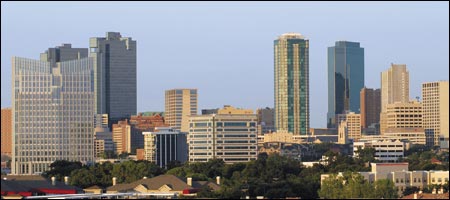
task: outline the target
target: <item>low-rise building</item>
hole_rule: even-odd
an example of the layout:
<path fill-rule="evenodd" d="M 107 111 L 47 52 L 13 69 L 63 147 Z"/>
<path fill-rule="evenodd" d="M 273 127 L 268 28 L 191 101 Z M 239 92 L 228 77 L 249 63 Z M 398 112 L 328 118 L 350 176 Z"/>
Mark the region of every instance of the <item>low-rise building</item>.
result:
<path fill-rule="evenodd" d="M 404 156 L 405 144 L 403 141 L 397 140 L 371 140 L 373 141 L 355 142 L 353 144 L 353 153 L 354 157 L 355 157 L 359 156 L 357 152 L 358 148 L 364 149 L 365 148 L 370 147 L 375 149 L 375 154 L 374 158 L 380 161 L 387 162 L 394 162 L 398 160 L 399 158 L 403 158 Z"/>
<path fill-rule="evenodd" d="M 179 161 L 183 164 L 187 159 L 187 148 L 186 133 L 175 130 L 169 127 L 156 127 L 154 132 L 143 132 L 144 138 L 144 159 L 153 162 L 161 167 L 165 167 L 169 162 L 174 161 Z"/>

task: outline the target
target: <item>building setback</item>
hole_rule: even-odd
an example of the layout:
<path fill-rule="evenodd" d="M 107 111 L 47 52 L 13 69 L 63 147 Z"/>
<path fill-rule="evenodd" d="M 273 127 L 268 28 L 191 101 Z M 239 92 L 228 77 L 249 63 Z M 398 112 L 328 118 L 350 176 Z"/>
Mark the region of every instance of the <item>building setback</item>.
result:
<path fill-rule="evenodd" d="M 93 101 L 94 93 L 92 85 L 93 67 L 93 60 L 87 57 L 81 58 L 80 55 L 86 55 L 87 49 L 84 49 L 84 53 L 80 54 L 79 51 L 61 51 L 67 54 L 77 54 L 70 56 L 61 56 L 64 54 L 55 54 L 47 58 L 61 61 L 55 63 L 16 57 L 12 58 L 13 86 L 12 104 L 13 114 L 13 139 L 12 174 L 31 174 L 43 172 L 49 169 L 50 164 L 57 160 L 79 161 L 86 164 L 94 162 L 94 122 Z M 65 58 L 73 58 L 78 57 L 74 60 L 65 60 Z M 69 48 L 66 44 L 63 48 Z"/>
<path fill-rule="evenodd" d="M 275 95 L 274 99 L 275 105 L 275 129 L 278 131 L 287 131 L 296 135 L 302 135 L 306 136 L 309 132 L 310 117 L 309 106 L 309 40 L 300 34 L 296 33 L 285 33 L 278 37 L 274 42 L 274 87 Z"/>
<path fill-rule="evenodd" d="M 344 114 L 348 111 L 358 113 L 360 113 L 360 92 L 364 85 L 364 48 L 362 48 L 358 42 L 342 41 L 337 41 L 334 46 L 328 48 L 328 101 L 327 128 L 335 128 L 339 125 L 335 121 L 336 114 Z"/>
<path fill-rule="evenodd" d="M 119 32 L 107 32 L 105 37 L 96 37 L 90 38 L 90 55 L 94 60 L 94 86 L 95 96 L 94 103 L 96 114 L 108 114 L 109 120 L 109 127 L 118 121 L 136 115 L 137 111 L 137 86 L 136 77 L 137 73 L 136 50 L 136 41 L 129 37 L 122 37 Z"/>

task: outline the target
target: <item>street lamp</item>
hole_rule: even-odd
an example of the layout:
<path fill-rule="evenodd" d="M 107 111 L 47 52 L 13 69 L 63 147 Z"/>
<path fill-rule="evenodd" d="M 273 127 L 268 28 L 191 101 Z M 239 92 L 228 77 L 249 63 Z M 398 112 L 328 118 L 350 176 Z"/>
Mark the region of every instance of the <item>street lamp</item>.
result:
<path fill-rule="evenodd" d="M 213 138 L 213 159 L 216 159 L 216 154 L 215 149 L 216 151 L 215 146 L 215 116 L 217 115 L 213 114 L 212 115 L 212 119 L 213 119 L 212 121 L 213 125 L 212 123 Z"/>

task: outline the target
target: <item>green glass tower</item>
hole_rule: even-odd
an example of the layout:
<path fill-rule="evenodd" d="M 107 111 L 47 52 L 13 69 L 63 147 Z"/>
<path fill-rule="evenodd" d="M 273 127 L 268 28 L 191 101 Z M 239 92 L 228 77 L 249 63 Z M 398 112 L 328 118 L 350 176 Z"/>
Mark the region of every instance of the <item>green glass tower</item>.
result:
<path fill-rule="evenodd" d="M 309 40 L 304 38 L 301 34 L 295 33 L 287 33 L 282 35 L 276 40 L 274 42 L 274 89 L 275 93 L 274 97 L 275 105 L 275 127 L 277 131 L 287 131 L 296 135 L 307 135 L 309 131 L 309 57 Z"/>

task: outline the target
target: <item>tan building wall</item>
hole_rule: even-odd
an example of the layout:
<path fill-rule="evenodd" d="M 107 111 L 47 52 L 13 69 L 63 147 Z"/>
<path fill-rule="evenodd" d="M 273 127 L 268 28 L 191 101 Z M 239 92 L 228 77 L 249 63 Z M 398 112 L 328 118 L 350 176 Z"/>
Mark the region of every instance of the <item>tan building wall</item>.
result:
<path fill-rule="evenodd" d="M 358 141 L 361 137 L 361 115 L 359 114 L 355 114 L 354 112 L 350 112 L 346 114 L 338 114 L 337 117 L 337 123 L 340 124 L 341 124 L 341 122 L 347 123 L 347 130 L 348 138 L 350 139 L 354 139 L 354 141 Z"/>
<path fill-rule="evenodd" d="M 197 115 L 198 104 L 198 100 L 197 89 L 174 89 L 170 90 L 165 90 L 165 122 L 176 130 L 183 132 L 189 132 L 189 117 L 187 116 L 193 115 Z"/>
<path fill-rule="evenodd" d="M 381 73 L 381 106 L 382 112 L 385 112 L 387 104 L 391 104 L 397 102 L 407 103 L 409 100 L 409 72 L 407 69 L 405 64 L 391 64 L 391 67 L 387 70 Z"/>
<path fill-rule="evenodd" d="M 224 108 L 220 109 L 219 109 L 217 114 L 254 114 L 253 110 L 251 109 L 243 109 L 235 108 L 229 105 L 225 105 Z"/>
<path fill-rule="evenodd" d="M 264 143 L 270 143 L 275 142 L 288 143 L 301 144 L 302 142 L 302 140 L 297 137 L 296 138 L 293 134 L 286 131 L 276 131 L 278 132 L 270 133 L 266 133 L 264 136 Z"/>
<path fill-rule="evenodd" d="M 448 142 L 449 136 L 449 81 L 437 81 L 439 82 L 422 83 L 423 111 L 423 126 L 427 135 L 428 134 L 433 135 L 427 143 L 431 145 L 432 144 L 436 146 L 439 145 L 439 138 L 442 138 Z"/>
<path fill-rule="evenodd" d="M 2 108 L 1 111 L 1 154 L 4 154 L 10 156 L 12 155 L 12 112 L 11 108 Z"/>
<path fill-rule="evenodd" d="M 115 151 L 118 155 L 124 152 L 130 153 L 132 149 L 128 148 L 130 145 L 130 141 L 131 127 L 127 120 L 123 120 L 125 121 L 119 121 L 118 124 L 114 124 L 112 125 L 113 139 Z"/>
<path fill-rule="evenodd" d="M 380 126 L 380 134 L 384 134 L 388 128 L 423 128 L 422 121 L 422 104 L 417 101 L 412 101 L 408 103 L 401 103 L 399 102 L 395 103 L 386 105 L 386 112 L 381 115 L 382 118 Z"/>
<path fill-rule="evenodd" d="M 361 127 L 366 128 L 370 125 L 375 123 L 379 123 L 380 119 L 381 105 L 381 90 L 379 89 L 363 88 L 360 93 L 360 105 L 361 123 Z"/>

